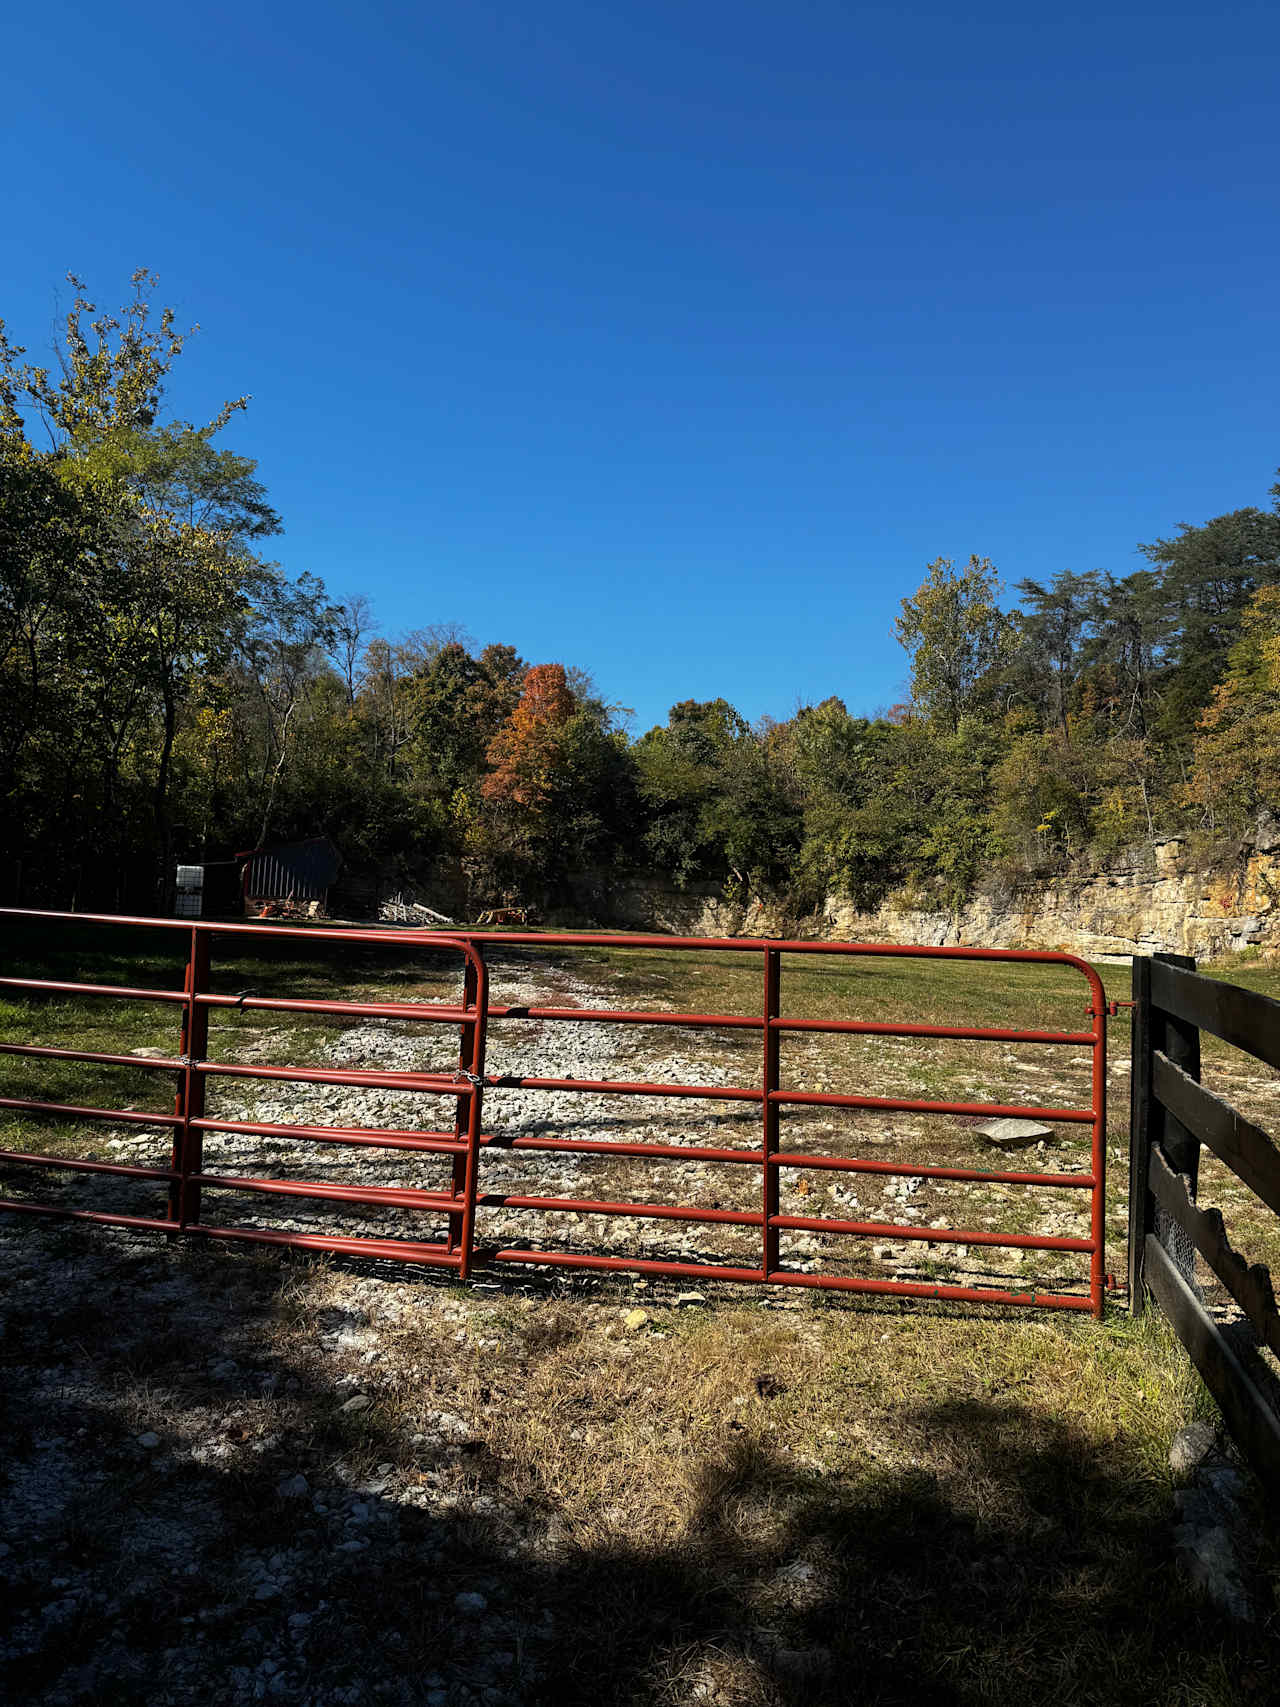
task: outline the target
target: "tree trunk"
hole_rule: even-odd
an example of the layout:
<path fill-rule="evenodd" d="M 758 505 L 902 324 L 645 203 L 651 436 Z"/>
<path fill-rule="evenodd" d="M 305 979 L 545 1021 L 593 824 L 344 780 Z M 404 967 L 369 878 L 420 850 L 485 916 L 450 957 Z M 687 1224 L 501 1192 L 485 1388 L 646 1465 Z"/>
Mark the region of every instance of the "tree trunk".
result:
<path fill-rule="evenodd" d="M 156 850 L 159 868 L 158 874 L 161 895 L 165 895 L 172 861 L 172 827 L 169 810 L 169 790 L 172 754 L 176 733 L 177 708 L 172 682 L 166 679 L 162 689 L 164 712 L 163 735 L 153 799 Z"/>

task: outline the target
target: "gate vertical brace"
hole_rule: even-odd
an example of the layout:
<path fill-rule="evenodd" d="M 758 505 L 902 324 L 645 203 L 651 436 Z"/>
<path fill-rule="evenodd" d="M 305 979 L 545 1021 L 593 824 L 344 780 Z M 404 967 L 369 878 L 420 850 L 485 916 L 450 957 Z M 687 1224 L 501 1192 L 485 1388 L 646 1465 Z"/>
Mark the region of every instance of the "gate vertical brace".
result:
<path fill-rule="evenodd" d="M 476 1019 L 464 1017 L 460 1024 L 458 1069 L 460 1075 L 474 1071 L 472 1064 L 476 1051 Z M 454 1138 L 459 1141 L 470 1141 L 471 1108 L 476 1100 L 475 1095 L 457 1096 L 454 1123 Z M 468 956 L 464 961 L 462 1009 L 465 1015 L 475 1011 L 478 981 L 475 964 Z M 451 1195 L 454 1199 L 465 1198 L 469 1156 L 455 1151 L 452 1162 Z M 463 1229 L 463 1215 L 461 1209 L 450 1213 L 446 1248 L 451 1254 L 459 1250 Z"/>
<path fill-rule="evenodd" d="M 1091 1133 L 1091 1170 L 1094 1181 L 1091 1193 L 1090 1238 L 1093 1247 L 1090 1260 L 1090 1292 L 1093 1316 L 1100 1321 L 1104 1317 L 1106 1284 L 1105 1229 L 1107 1106 L 1107 1007 L 1104 994 L 1095 995 L 1094 1035 L 1091 1076 L 1093 1119 Z"/>
<path fill-rule="evenodd" d="M 468 1068 L 472 1091 L 468 1099 L 467 1148 L 464 1159 L 463 1200 L 460 1235 L 459 1276 L 464 1280 L 469 1277 L 474 1250 L 474 1231 L 483 1107 L 482 1100 L 487 1038 L 488 994 L 487 968 L 481 950 L 473 944 L 474 962 L 467 956 L 467 981 L 470 985 L 475 1014 L 471 1027 L 471 1054 Z"/>
<path fill-rule="evenodd" d="M 1139 1317 L 1145 1312 L 1145 1238 L 1153 1223 L 1153 1202 L 1149 1182 L 1153 1070 L 1152 1047 L 1151 964 L 1149 957 L 1135 955 L 1132 960 L 1131 1094 L 1130 1099 L 1128 1261 L 1128 1291 L 1130 1316 Z"/>
<path fill-rule="evenodd" d="M 779 1210 L 779 1170 L 774 1159 L 778 1149 L 779 1123 L 779 1106 L 772 1098 L 778 1088 L 780 1049 L 780 1035 L 775 1023 L 780 1013 L 780 952 L 766 947 L 764 954 L 762 1109 L 763 1232 L 762 1249 L 762 1278 L 766 1281 L 780 1266 L 778 1229 L 775 1223 Z"/>
<path fill-rule="evenodd" d="M 175 1101 L 175 1111 L 182 1123 L 175 1129 L 173 1165 L 180 1178 L 170 1184 L 169 1217 L 183 1228 L 199 1222 L 201 1196 L 199 1184 L 190 1177 L 201 1173 L 203 1154 L 203 1132 L 190 1124 L 205 1113 L 206 1081 L 200 1066 L 207 1054 L 209 1010 L 196 999 L 208 989 L 210 963 L 210 942 L 208 934 L 193 926 L 184 985 L 186 999 L 182 1009 L 181 1054 L 183 1066 Z"/>

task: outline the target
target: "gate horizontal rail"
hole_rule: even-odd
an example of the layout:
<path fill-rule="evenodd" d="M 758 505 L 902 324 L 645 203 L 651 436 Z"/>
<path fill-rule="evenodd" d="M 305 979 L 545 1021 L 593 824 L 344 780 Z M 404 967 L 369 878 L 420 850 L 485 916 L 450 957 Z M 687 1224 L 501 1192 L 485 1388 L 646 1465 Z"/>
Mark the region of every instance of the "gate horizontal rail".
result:
<path fill-rule="evenodd" d="M 188 953 L 182 990 L 3 976 L 0 991 L 176 1004 L 182 1034 L 177 1055 L 141 1056 L 23 1043 L 0 1043 L 0 1054 L 169 1073 L 177 1079 L 173 1114 L 0 1096 L 0 1110 L 172 1129 L 169 1168 L 0 1150 L 0 1163 L 163 1182 L 169 1186 L 168 1214 L 149 1218 L 0 1197 L 0 1208 L 131 1227 L 404 1260 L 452 1268 L 465 1278 L 477 1262 L 628 1272 L 1102 1312 L 1104 1294 L 1105 996 L 1095 970 L 1066 953 L 900 945 L 579 933 L 486 932 L 304 927 L 0 910 L 0 918 L 39 924 L 101 925 L 181 933 Z M 782 956 L 1010 963 L 1071 968 L 1086 980 L 1088 1031 L 797 1017 L 781 1013 Z M 1029 1044 L 1089 1048 L 1091 1095 L 1088 1107 L 929 1099 L 790 1089 L 780 1083 L 781 1038 L 804 1034 Z M 485 947 L 641 949 L 762 956 L 761 1012 L 744 1014 L 490 1003 Z M 790 1107 L 1037 1120 L 1091 1128 L 1088 1171 L 999 1170 L 809 1153 L 781 1145 L 781 1114 Z M 761 1083 L 752 1086 L 485 1073 L 488 1025 L 522 1021 L 673 1027 L 705 1032 L 755 1032 L 761 1039 Z M 779 1174 L 789 1169 L 1090 1192 L 1089 1234 L 1078 1237 L 783 1213 L 779 1196 Z M 398 946 L 460 956 L 462 999 L 448 1002 L 360 1001 L 211 990 L 211 949 L 222 938 L 312 948 L 322 943 Z M 325 1067 L 209 1059 L 209 1015 L 229 1010 L 405 1021 L 458 1029 L 458 1067 L 453 1072 Z M 518 1133 L 501 1139 L 483 1129 L 484 1094 L 507 1090 L 702 1100 L 757 1108 L 760 1138 L 752 1145 L 699 1145 Z M 782 1261 L 779 1234 L 790 1232 L 1088 1255 L 1088 1294 L 797 1271 Z M 747 1209 L 489 1191 L 480 1182 L 486 1155 L 511 1151 L 752 1166 L 760 1170 L 759 1208 Z M 476 1238 L 476 1211 L 490 1208 L 755 1229 L 762 1239 L 758 1266 L 485 1244 Z M 447 1188 L 372 1186 L 206 1172 L 202 1151 L 206 1132 L 439 1155 L 452 1164 Z M 387 1090 L 446 1100 L 452 1106 L 452 1131 L 223 1119 L 205 1111 L 209 1080 L 243 1080 Z M 431 1213 L 446 1218 L 447 1234 L 435 1240 L 370 1237 L 224 1224 L 208 1218 L 201 1201 L 206 1191 Z"/>

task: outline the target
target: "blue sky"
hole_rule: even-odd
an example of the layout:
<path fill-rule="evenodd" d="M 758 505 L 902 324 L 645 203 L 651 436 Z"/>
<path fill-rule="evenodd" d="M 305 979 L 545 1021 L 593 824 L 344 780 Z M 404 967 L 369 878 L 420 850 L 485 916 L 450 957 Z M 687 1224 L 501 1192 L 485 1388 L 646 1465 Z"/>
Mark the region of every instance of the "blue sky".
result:
<path fill-rule="evenodd" d="M 5 156 L 0 315 L 33 353 L 46 344 L 73 268 L 103 305 L 124 299 L 129 271 L 148 264 L 184 320 L 201 322 L 171 396 L 178 413 L 207 416 L 223 396 L 254 394 L 226 441 L 254 457 L 286 524 L 279 561 L 372 598 L 386 633 L 449 619 L 538 660 L 580 664 L 646 728 L 677 698 L 727 696 L 750 718 L 836 693 L 866 713 L 902 697 L 905 669 L 891 623 L 932 557 L 990 554 L 1008 581 L 1070 569 L 1139 567 L 1135 544 L 1265 496 L 1280 460 L 1278 274 L 1280 258 L 1280 8 L 1267 4 L 1087 6 L 623 3 L 541 4 L 534 6 L 7 7 L 0 107 Z"/>

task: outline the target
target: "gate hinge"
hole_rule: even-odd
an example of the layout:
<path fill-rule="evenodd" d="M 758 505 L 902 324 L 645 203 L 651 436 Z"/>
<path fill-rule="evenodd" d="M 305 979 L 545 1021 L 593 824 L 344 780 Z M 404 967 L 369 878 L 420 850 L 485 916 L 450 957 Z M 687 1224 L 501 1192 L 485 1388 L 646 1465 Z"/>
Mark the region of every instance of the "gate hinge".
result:
<path fill-rule="evenodd" d="M 1130 1000 L 1115 999 L 1108 1001 L 1106 1011 L 1110 1017 L 1117 1017 L 1121 1009 L 1133 1009 L 1136 1005 L 1134 1001 Z"/>

